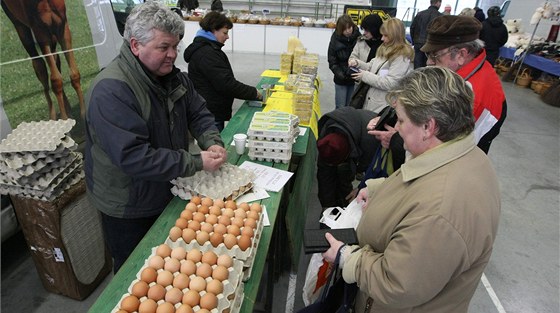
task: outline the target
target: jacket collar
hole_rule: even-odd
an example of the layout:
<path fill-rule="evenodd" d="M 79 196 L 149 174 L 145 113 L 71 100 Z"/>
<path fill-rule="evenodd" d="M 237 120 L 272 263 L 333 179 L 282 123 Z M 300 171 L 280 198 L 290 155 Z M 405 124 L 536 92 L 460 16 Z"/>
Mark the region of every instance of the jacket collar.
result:
<path fill-rule="evenodd" d="M 425 175 L 465 155 L 476 147 L 473 132 L 465 137 L 444 143 L 434 148 L 429 150 L 414 158 L 407 160 L 400 168 L 404 182 L 408 182 Z"/>
<path fill-rule="evenodd" d="M 485 49 L 482 49 L 481 53 L 470 62 L 461 68 L 457 70 L 457 74 L 459 74 L 463 79 L 467 80 L 483 66 L 485 62 L 486 58 L 486 53 Z"/>

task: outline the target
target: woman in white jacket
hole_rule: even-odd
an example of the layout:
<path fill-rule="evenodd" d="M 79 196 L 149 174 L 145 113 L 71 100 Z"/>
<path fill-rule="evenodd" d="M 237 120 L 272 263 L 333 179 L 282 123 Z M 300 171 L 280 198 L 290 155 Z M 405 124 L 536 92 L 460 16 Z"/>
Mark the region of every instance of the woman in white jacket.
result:
<path fill-rule="evenodd" d="M 383 23 L 380 30 L 382 37 L 383 44 L 379 47 L 374 58 L 369 63 L 353 58 L 349 59 L 349 66 L 358 67 L 360 71 L 351 75 L 355 80 L 363 82 L 370 86 L 363 108 L 379 113 L 387 104 L 385 97 L 387 91 L 395 87 L 401 79 L 413 69 L 414 51 L 410 44 L 405 40 L 405 28 L 403 23 L 400 19 L 392 18 Z"/>

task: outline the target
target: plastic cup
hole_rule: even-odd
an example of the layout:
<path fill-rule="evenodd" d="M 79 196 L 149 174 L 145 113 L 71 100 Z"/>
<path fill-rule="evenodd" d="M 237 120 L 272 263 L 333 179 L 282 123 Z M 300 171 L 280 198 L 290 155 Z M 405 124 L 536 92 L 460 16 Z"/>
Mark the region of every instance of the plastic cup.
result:
<path fill-rule="evenodd" d="M 245 147 L 247 140 L 247 135 L 245 134 L 235 134 L 233 138 L 234 140 L 236 150 L 237 154 L 242 155 L 245 151 Z"/>

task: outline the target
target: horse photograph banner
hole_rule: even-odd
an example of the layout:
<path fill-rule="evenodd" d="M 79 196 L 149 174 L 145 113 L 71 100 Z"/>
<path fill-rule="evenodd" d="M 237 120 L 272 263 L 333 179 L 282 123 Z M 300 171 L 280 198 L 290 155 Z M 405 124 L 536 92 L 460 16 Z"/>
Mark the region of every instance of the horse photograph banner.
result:
<path fill-rule="evenodd" d="M 382 20 L 386 20 L 390 18 L 396 16 L 397 8 L 395 7 L 388 7 L 370 6 L 348 5 L 344 5 L 344 14 L 349 15 L 356 24 L 357 25 L 361 25 L 361 22 L 365 16 L 372 14 L 378 14 Z"/>

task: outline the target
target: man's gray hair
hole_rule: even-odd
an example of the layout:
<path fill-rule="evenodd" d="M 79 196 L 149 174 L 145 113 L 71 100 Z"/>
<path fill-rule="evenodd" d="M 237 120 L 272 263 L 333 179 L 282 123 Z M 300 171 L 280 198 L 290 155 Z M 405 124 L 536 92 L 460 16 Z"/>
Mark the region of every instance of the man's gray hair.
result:
<path fill-rule="evenodd" d="M 126 21 L 123 38 L 129 43 L 132 37 L 136 38 L 141 44 L 145 44 L 152 40 L 153 36 L 153 30 L 158 30 L 181 38 L 183 36 L 185 27 L 182 18 L 176 13 L 169 8 L 159 2 L 153 1 L 146 1 L 145 3 L 135 6 L 130 13 Z"/>
<path fill-rule="evenodd" d="M 450 47 L 448 48 L 451 52 L 451 58 L 454 58 L 456 56 L 456 52 L 461 49 L 465 48 L 467 50 L 468 54 L 476 57 L 477 56 L 481 53 L 485 45 L 484 41 L 483 41 L 479 39 L 475 39 L 475 40 L 469 42 L 457 44 Z"/>

